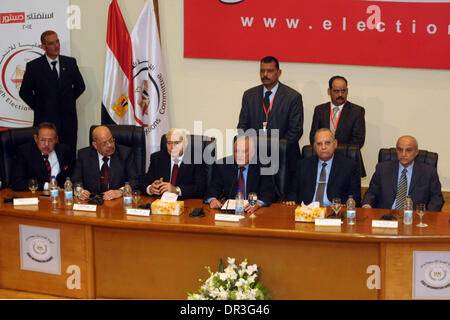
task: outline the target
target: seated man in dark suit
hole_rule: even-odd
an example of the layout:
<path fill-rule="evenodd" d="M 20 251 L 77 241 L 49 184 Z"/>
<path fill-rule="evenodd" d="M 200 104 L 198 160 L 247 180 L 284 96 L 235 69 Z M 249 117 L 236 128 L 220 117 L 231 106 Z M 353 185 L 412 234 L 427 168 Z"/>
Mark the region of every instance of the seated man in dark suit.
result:
<path fill-rule="evenodd" d="M 223 203 L 218 199 L 227 198 L 234 199 L 238 189 L 242 191 L 246 200 L 249 193 L 256 192 L 258 199 L 256 206 L 252 208 L 248 203 L 245 207 L 245 211 L 251 213 L 255 211 L 262 206 L 269 206 L 275 197 L 274 187 L 272 181 L 271 176 L 261 174 L 261 168 L 255 157 L 256 150 L 253 138 L 246 136 L 241 136 L 236 139 L 234 147 L 234 156 L 221 159 L 215 163 L 213 169 L 212 182 L 205 198 L 207 203 L 209 203 L 211 208 L 217 209 L 221 207 Z"/>
<path fill-rule="evenodd" d="M 60 187 L 62 188 L 67 176 L 69 176 L 73 168 L 73 163 L 71 163 L 71 154 L 69 146 L 58 143 L 57 129 L 52 123 L 44 122 L 37 126 L 38 131 L 34 136 L 34 142 L 27 143 L 20 146 L 17 149 L 12 172 L 12 188 L 15 190 L 28 190 L 29 179 L 36 178 L 38 182 L 38 190 L 48 190 L 48 186 L 51 176 L 55 176 Z"/>
<path fill-rule="evenodd" d="M 104 126 L 99 126 L 94 129 L 92 133 L 92 146 L 79 150 L 76 164 L 72 178 L 72 183 L 81 182 L 83 183 L 82 201 L 90 197 L 90 193 L 103 193 L 103 200 L 110 200 L 118 198 L 122 196 L 122 188 L 127 181 L 133 189 L 139 188 L 139 178 L 132 149 L 122 145 L 116 145 L 113 137 L 109 129 Z"/>
<path fill-rule="evenodd" d="M 149 169 L 143 180 L 143 185 L 144 191 L 150 195 L 161 195 L 165 192 L 170 192 L 178 194 L 180 198 L 186 199 L 191 198 L 203 198 L 206 185 L 206 173 L 204 165 L 201 163 L 195 164 L 193 154 L 187 156 L 184 152 L 188 146 L 187 135 L 185 129 L 177 129 L 173 128 L 166 134 L 167 142 L 167 151 L 163 150 L 156 152 L 151 155 Z"/>
<path fill-rule="evenodd" d="M 334 134 L 340 144 L 345 144 L 356 145 L 361 149 L 364 144 L 366 131 L 365 128 L 365 109 L 347 100 L 348 93 L 347 80 L 341 76 L 333 76 L 329 81 L 328 95 L 331 101 L 322 104 L 315 107 L 312 124 L 310 132 L 310 142 L 313 146 L 315 132 L 321 128 L 329 128 Z M 361 161 L 361 176 L 365 177 L 366 175 L 363 163 Z"/>
<path fill-rule="evenodd" d="M 314 148 L 316 155 L 301 160 L 298 164 L 295 178 L 288 193 L 285 204 L 290 205 L 294 205 L 303 203 L 308 204 L 314 201 L 319 201 L 321 206 L 331 206 L 333 198 L 340 198 L 343 204 L 347 201 L 349 195 L 352 195 L 358 207 L 361 200 L 361 185 L 356 162 L 338 153 L 335 153 L 338 143 L 330 129 L 322 128 L 315 133 L 314 142 Z"/>
<path fill-rule="evenodd" d="M 420 203 L 426 204 L 427 210 L 434 211 L 440 211 L 444 203 L 439 178 L 435 168 L 424 163 L 416 162 L 415 159 L 419 152 L 417 140 L 413 137 L 409 136 L 403 136 L 398 139 L 396 146 L 397 156 L 397 160 L 378 163 L 374 174 L 370 182 L 369 188 L 364 196 L 363 207 L 371 207 L 389 209 L 402 209 L 407 195 L 410 195 L 413 201 L 414 207 Z"/>

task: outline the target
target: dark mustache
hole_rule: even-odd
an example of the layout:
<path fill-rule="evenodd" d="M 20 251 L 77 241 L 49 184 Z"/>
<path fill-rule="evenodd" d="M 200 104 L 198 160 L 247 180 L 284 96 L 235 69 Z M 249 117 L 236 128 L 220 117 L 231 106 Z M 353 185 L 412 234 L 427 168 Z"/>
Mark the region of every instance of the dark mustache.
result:
<path fill-rule="evenodd" d="M 264 77 L 260 80 L 271 80 L 269 78 L 265 77 Z"/>

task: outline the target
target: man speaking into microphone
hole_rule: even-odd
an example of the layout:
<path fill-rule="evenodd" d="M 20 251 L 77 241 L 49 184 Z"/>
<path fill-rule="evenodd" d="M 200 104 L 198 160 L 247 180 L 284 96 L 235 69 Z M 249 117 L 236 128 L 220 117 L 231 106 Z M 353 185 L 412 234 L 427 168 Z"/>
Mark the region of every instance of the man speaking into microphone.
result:
<path fill-rule="evenodd" d="M 234 146 L 234 155 L 220 160 L 215 163 L 213 167 L 213 176 L 211 185 L 207 191 L 205 199 L 212 209 L 216 209 L 221 208 L 223 204 L 219 199 L 234 199 L 238 189 L 241 190 L 246 200 L 249 193 L 256 192 L 258 199 L 256 204 L 253 208 L 248 204 L 245 205 L 245 211 L 251 213 L 263 206 L 269 206 L 273 200 L 275 196 L 273 183 L 270 175 L 261 175 L 261 168 L 255 157 L 256 151 L 254 139 L 247 136 L 241 136 L 236 139 Z"/>

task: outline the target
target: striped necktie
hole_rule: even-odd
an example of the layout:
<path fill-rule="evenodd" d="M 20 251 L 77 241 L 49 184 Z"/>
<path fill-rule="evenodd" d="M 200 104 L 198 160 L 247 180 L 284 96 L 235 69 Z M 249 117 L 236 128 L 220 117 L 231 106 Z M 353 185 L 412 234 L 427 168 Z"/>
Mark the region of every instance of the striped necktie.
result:
<path fill-rule="evenodd" d="M 51 166 L 48 159 L 50 155 L 46 154 L 44 156 L 43 154 L 44 161 L 44 165 L 46 170 L 47 176 L 46 178 L 45 176 L 45 182 L 50 182 L 51 174 Z"/>
<path fill-rule="evenodd" d="M 319 185 L 317 189 L 315 201 L 319 201 L 320 202 L 320 206 L 323 206 L 323 200 L 326 182 L 326 169 L 327 163 L 325 162 L 323 162 L 319 180 Z"/>
<path fill-rule="evenodd" d="M 403 209 L 404 203 L 406 199 L 407 191 L 407 179 L 406 174 L 407 170 L 405 167 L 402 171 L 400 179 L 398 185 L 397 190 L 395 209 Z"/>

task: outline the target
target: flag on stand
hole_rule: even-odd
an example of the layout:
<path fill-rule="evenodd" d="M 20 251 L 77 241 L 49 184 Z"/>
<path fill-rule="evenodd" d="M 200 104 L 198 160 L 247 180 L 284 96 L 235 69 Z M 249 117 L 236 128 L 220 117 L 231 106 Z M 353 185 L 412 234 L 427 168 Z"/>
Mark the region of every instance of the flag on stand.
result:
<path fill-rule="evenodd" d="M 132 76 L 132 49 L 130 36 L 116 0 L 112 0 L 109 7 L 108 14 L 107 40 L 103 97 L 102 102 L 102 124 L 135 124 L 133 115 L 134 95 Z"/>
<path fill-rule="evenodd" d="M 132 51 L 133 55 L 132 64 L 132 77 L 134 85 L 134 96 L 133 100 L 136 104 L 133 103 L 134 109 L 134 119 L 137 124 L 144 127 L 146 139 L 146 168 L 148 168 L 150 158 L 150 154 L 160 149 L 160 140 L 162 135 L 167 133 L 169 129 L 167 102 L 167 91 L 161 55 L 161 48 L 157 23 L 153 4 L 153 0 L 147 0 L 134 28 L 131 35 Z"/>

